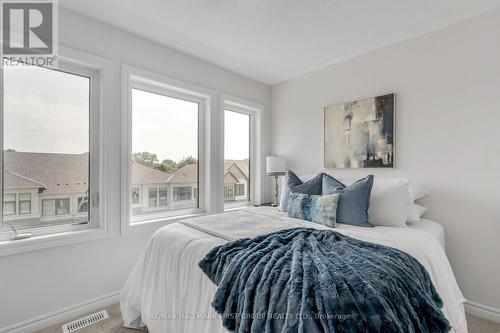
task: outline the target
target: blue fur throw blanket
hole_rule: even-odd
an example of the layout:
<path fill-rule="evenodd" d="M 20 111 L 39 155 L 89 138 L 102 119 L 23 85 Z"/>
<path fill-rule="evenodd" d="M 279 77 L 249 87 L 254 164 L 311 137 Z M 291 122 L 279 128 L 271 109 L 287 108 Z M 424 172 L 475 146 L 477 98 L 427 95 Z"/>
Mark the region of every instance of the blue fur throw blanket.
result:
<path fill-rule="evenodd" d="M 240 239 L 215 248 L 198 264 L 202 270 L 218 287 L 212 306 L 222 316 L 223 324 L 231 332 L 308 332 L 353 332 L 376 333 L 430 332 L 435 333 L 450 331 L 450 325 L 441 310 L 442 302 L 425 269 L 416 259 L 400 250 L 354 239 L 334 231 L 296 228 L 279 231 L 249 239 Z"/>

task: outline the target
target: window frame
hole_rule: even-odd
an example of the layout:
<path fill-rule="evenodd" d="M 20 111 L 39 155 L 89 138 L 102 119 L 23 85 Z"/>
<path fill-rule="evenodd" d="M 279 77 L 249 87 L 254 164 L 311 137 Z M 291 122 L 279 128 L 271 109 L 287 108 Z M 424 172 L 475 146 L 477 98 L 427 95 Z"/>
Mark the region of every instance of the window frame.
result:
<path fill-rule="evenodd" d="M 17 200 L 18 196 L 17 193 L 7 193 L 3 194 L 2 192 L 2 209 L 1 214 L 7 216 L 13 216 L 18 215 L 17 213 L 17 209 L 18 205 L 17 204 Z M 7 214 L 5 215 L 3 211 L 5 201 L 4 199 L 5 195 L 13 196 L 15 198 L 12 200 L 6 202 L 10 203 L 14 203 L 14 212 L 11 214 Z M 0 191 L 1 193 L 1 189 Z M 1 228 L 0 230 L 1 232 Z"/>
<path fill-rule="evenodd" d="M 122 208 L 121 231 L 122 235 L 133 233 L 155 230 L 162 226 L 190 216 L 196 216 L 214 212 L 209 194 L 210 188 L 210 167 L 211 161 L 209 152 L 210 146 L 210 111 L 213 107 L 216 92 L 206 88 L 148 71 L 127 65 L 122 65 L 122 107 L 124 111 L 122 118 L 121 185 L 121 200 Z M 133 88 L 169 97 L 198 103 L 198 181 L 197 188 L 199 188 L 197 203 L 198 208 L 178 209 L 158 214 L 151 214 L 150 218 L 138 219 L 132 222 L 130 212 L 131 204 L 129 194 L 131 183 L 132 135 L 132 92 Z"/>
<path fill-rule="evenodd" d="M 184 201 L 188 201 L 193 200 L 193 186 L 185 185 L 181 185 L 183 186 L 173 186 L 172 189 L 172 194 L 173 196 L 172 201 L 175 202 Z M 186 199 L 176 199 L 176 194 L 177 194 L 178 197 L 179 193 L 176 193 L 177 192 L 181 190 L 182 188 L 182 190 L 189 189 L 189 197 Z"/>
<path fill-rule="evenodd" d="M 56 70 L 79 76 L 90 77 L 89 107 L 89 187 L 91 194 L 89 204 L 90 213 L 88 223 L 82 224 L 78 223 L 27 228 L 26 232 L 31 232 L 31 237 L 26 239 L 12 241 L 11 237 L 15 234 L 10 230 L 6 230 L 0 233 L 0 256 L 31 251 L 106 237 L 109 229 L 103 218 L 107 214 L 106 205 L 106 178 L 102 175 L 110 173 L 105 169 L 107 157 L 107 139 L 102 130 L 105 122 L 105 118 L 103 110 L 109 108 L 110 103 L 109 92 L 109 84 L 111 77 L 111 62 L 103 58 L 59 45 L 58 68 Z M 3 112 L 4 104 L 4 80 L 3 69 L 0 69 L 0 129 L 4 126 Z M 0 198 L 3 191 L 3 163 L 0 163 Z M 3 162 L 3 136 L 0 136 L 0 157 Z M 40 216 L 42 207 L 40 200 Z M 71 212 L 71 199 L 70 201 L 70 214 Z"/>
<path fill-rule="evenodd" d="M 44 217 L 54 217 L 71 215 L 71 197 L 62 197 L 60 198 L 54 198 L 42 199 L 41 201 L 42 205 L 41 213 L 42 213 L 41 217 L 42 221 Z M 54 214 L 50 215 L 43 215 L 43 210 L 44 202 L 48 202 L 49 201 L 54 201 Z M 67 200 L 68 202 L 68 213 L 64 214 L 58 214 L 57 211 L 58 203 L 62 202 L 63 200 Z"/>
<path fill-rule="evenodd" d="M 235 184 L 235 196 L 241 196 L 245 194 L 245 184 L 243 184 L 237 183 L 239 184 Z M 241 194 L 239 193 L 241 189 L 242 187 L 242 192 Z"/>
<path fill-rule="evenodd" d="M 21 215 L 28 215 L 32 213 L 32 198 L 33 200 L 32 193 L 30 192 L 20 192 L 18 196 L 18 214 Z M 21 203 L 25 203 L 23 202 L 29 202 L 29 211 L 27 212 L 21 212 Z M 21 200 L 21 196 L 23 195 L 29 195 L 30 199 L 28 200 Z"/>
<path fill-rule="evenodd" d="M 245 208 L 255 205 L 261 205 L 262 171 L 262 130 L 261 119 L 264 108 L 262 104 L 228 94 L 221 94 L 222 101 L 221 105 L 222 121 L 222 164 L 225 160 L 224 149 L 225 134 L 224 132 L 225 124 L 225 110 L 243 114 L 250 116 L 250 128 L 249 132 L 250 138 L 249 156 L 250 162 L 249 170 L 250 176 L 250 181 L 248 184 L 248 194 L 249 200 L 244 202 L 224 202 L 224 191 L 222 195 L 221 211 L 226 211 Z M 222 184 L 224 181 L 224 169 L 222 169 Z"/>

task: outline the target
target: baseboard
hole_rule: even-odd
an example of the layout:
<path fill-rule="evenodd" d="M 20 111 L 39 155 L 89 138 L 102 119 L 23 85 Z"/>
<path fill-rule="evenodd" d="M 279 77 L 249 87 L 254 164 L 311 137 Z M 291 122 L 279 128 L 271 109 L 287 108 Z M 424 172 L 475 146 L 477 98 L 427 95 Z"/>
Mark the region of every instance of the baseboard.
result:
<path fill-rule="evenodd" d="M 115 292 L 90 300 L 53 312 L 37 317 L 6 327 L 0 329 L 0 333 L 30 333 L 65 321 L 93 311 L 101 308 L 106 307 L 119 301 L 119 292 Z"/>
<path fill-rule="evenodd" d="M 464 304 L 466 312 L 472 315 L 500 323 L 500 310 L 495 308 L 480 304 L 481 303 L 471 302 L 469 301 Z"/>
<path fill-rule="evenodd" d="M 82 315 L 100 308 L 106 307 L 119 301 L 119 291 L 118 291 L 84 302 L 56 311 L 0 329 L 0 333 L 28 333 L 48 327 Z M 472 315 L 500 323 L 500 310 L 498 309 L 477 303 L 468 301 L 464 304 L 466 312 Z"/>

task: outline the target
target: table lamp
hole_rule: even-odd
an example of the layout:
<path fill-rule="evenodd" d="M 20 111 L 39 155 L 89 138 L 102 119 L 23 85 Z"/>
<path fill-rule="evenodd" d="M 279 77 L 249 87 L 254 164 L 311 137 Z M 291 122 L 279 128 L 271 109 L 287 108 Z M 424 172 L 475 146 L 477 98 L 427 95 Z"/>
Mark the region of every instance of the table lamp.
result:
<path fill-rule="evenodd" d="M 278 199 L 279 191 L 278 184 L 278 180 L 279 176 L 285 175 L 287 170 L 286 167 L 286 161 L 284 157 L 278 156 L 266 156 L 266 169 L 267 175 L 271 176 L 275 178 L 274 201 L 270 206 L 277 207 L 279 204 Z"/>

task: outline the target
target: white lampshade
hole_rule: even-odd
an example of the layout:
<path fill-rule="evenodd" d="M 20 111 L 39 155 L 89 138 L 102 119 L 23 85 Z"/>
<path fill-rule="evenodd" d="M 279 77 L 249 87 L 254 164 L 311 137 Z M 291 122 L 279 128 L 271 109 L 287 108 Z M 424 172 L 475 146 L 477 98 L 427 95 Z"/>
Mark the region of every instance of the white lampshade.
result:
<path fill-rule="evenodd" d="M 284 157 L 278 156 L 267 156 L 266 159 L 266 170 L 267 174 L 272 175 L 274 175 L 285 174 L 287 170 L 286 167 L 286 161 Z"/>

